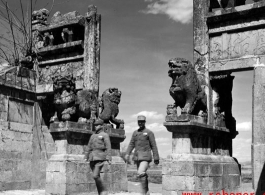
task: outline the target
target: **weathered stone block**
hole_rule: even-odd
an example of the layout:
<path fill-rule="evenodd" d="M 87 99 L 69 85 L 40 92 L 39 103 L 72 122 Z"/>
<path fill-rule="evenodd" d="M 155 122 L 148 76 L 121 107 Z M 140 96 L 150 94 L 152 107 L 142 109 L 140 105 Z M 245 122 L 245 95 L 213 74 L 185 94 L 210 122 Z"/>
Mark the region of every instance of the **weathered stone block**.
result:
<path fill-rule="evenodd" d="M 45 190 L 45 194 L 48 195 L 60 194 L 61 195 L 66 194 L 66 189 L 67 185 L 66 184 L 54 183 L 52 184 L 46 184 Z"/>
<path fill-rule="evenodd" d="M 163 189 L 169 191 L 180 190 L 184 190 L 186 189 L 185 180 L 185 176 L 175 176 L 163 175 L 162 178 L 162 183 Z"/>
<path fill-rule="evenodd" d="M 59 171 L 63 172 L 65 169 L 65 162 L 49 161 L 47 164 L 47 166 L 46 171 L 51 172 L 61 172 Z"/>
<path fill-rule="evenodd" d="M 67 175 L 66 180 L 67 184 L 77 184 L 79 182 L 78 177 L 78 173 L 76 172 L 70 172 L 68 176 Z"/>
<path fill-rule="evenodd" d="M 8 120 L 8 112 L 2 112 L 4 111 L 0 112 L 0 119 L 6 121 Z"/>
<path fill-rule="evenodd" d="M 189 161 L 178 162 L 174 161 L 166 161 L 168 162 L 163 162 L 162 169 L 162 174 L 167 175 L 180 175 L 193 176 L 195 173 L 195 166 L 193 162 Z"/>
<path fill-rule="evenodd" d="M 15 133 L 17 132 L 10 130 L 6 129 L 8 130 L 2 130 L 1 133 L 2 135 L 1 136 L 6 139 L 11 139 L 11 140 L 15 138 Z"/>
<path fill-rule="evenodd" d="M 12 171 L 12 175 L 13 175 L 12 181 L 17 181 L 15 182 L 20 181 L 18 182 L 25 181 L 30 181 L 31 179 L 31 175 L 32 173 L 26 170 L 14 170 L 16 171 Z"/>
<path fill-rule="evenodd" d="M 46 172 L 46 184 L 52 183 L 50 184 L 54 183 L 54 179 L 53 172 Z"/>
<path fill-rule="evenodd" d="M 223 165 L 221 164 L 210 164 L 210 168 L 211 166 L 209 176 L 222 176 L 223 174 Z"/>
<path fill-rule="evenodd" d="M 15 138 L 16 140 L 20 140 L 27 141 L 31 143 L 32 142 L 33 134 L 31 133 L 26 133 L 16 132 L 15 134 Z"/>
<path fill-rule="evenodd" d="M 78 172 L 77 175 L 77 183 L 81 184 L 88 183 L 88 181 L 87 178 L 88 180 L 87 173 L 84 173 Z"/>
<path fill-rule="evenodd" d="M 104 182 L 109 183 L 113 182 L 112 181 L 113 175 L 114 177 L 113 173 L 100 173 L 100 176 Z"/>
<path fill-rule="evenodd" d="M 182 154 L 183 153 L 191 153 L 191 142 L 190 138 L 188 134 L 183 134 L 173 133 L 172 144 L 172 153 Z"/>
<path fill-rule="evenodd" d="M 87 179 L 86 179 L 88 183 L 95 183 L 92 173 L 86 173 L 86 175 Z"/>
<path fill-rule="evenodd" d="M 223 182 L 222 177 L 212 177 L 213 183 L 213 189 L 211 190 L 221 190 L 223 186 L 222 184 L 224 184 L 222 182 L 222 180 Z"/>
<path fill-rule="evenodd" d="M 181 195 L 181 193 L 182 192 L 174 191 L 169 190 L 171 191 L 163 189 L 162 190 L 162 194 L 165 195 Z"/>
<path fill-rule="evenodd" d="M 94 183 L 90 183 L 88 184 L 89 188 L 89 192 L 96 192 L 97 191 L 96 184 Z"/>
<path fill-rule="evenodd" d="M 12 182 L 13 176 L 12 178 L 13 175 L 11 170 L 7 170 L 9 171 L 4 171 L 0 172 L 1 178 L 0 176 L 0 181 L 5 182 Z"/>
<path fill-rule="evenodd" d="M 21 182 L 4 182 L 2 183 L 2 187 L 1 189 L 5 191 L 8 190 L 25 190 L 30 189 L 31 184 L 30 181 L 23 181 Z"/>
<path fill-rule="evenodd" d="M 53 172 L 54 183 L 55 182 L 57 184 L 66 184 L 66 179 L 67 175 L 65 173 L 59 172 Z"/>
<path fill-rule="evenodd" d="M 66 194 L 74 194 L 79 192 L 78 189 L 78 185 L 80 184 L 69 184 L 67 185 Z"/>
<path fill-rule="evenodd" d="M 121 180 L 123 181 L 119 183 L 120 185 L 120 191 L 127 192 L 128 190 L 128 184 L 127 179 L 125 180 Z"/>
<path fill-rule="evenodd" d="M 0 163 L 1 167 L 0 170 L 5 171 L 12 170 L 12 169 L 14 165 L 14 161 L 12 160 L 1 160 Z"/>
<path fill-rule="evenodd" d="M 67 154 L 67 144 L 68 146 L 67 140 L 56 140 L 55 143 L 55 152 L 59 154 Z"/>
<path fill-rule="evenodd" d="M 20 170 L 25 170 L 23 171 L 28 170 L 31 168 L 31 163 L 32 165 L 31 161 L 27 160 L 22 160 L 24 161 L 20 161 L 17 166 L 18 166 L 17 169 Z"/>
<path fill-rule="evenodd" d="M 230 175 L 235 174 L 240 175 L 240 172 L 239 165 L 235 163 L 234 164 L 228 163 L 227 164 L 223 164 L 223 168 L 224 174 L 228 174 Z"/>
<path fill-rule="evenodd" d="M 231 189 L 235 189 L 239 187 L 240 187 L 240 175 L 229 175 L 229 176 L 228 180 L 229 178 L 228 188 Z"/>
<path fill-rule="evenodd" d="M 47 152 L 51 153 L 55 153 L 55 144 L 53 143 L 43 142 L 43 145 L 45 145 L 44 149 L 45 148 Z"/>
<path fill-rule="evenodd" d="M 30 159 L 32 157 L 32 153 L 30 152 L 24 152 L 19 154 L 21 154 L 21 159 Z"/>
<path fill-rule="evenodd" d="M 87 173 L 91 172 L 90 164 L 87 162 L 83 162 L 85 163 L 81 162 L 77 164 L 77 172 Z"/>
<path fill-rule="evenodd" d="M 4 139 L 5 145 L 4 149 L 5 149 L 6 152 L 11 152 L 13 150 L 12 145 L 12 141 L 13 143 L 12 139 Z M 9 155 L 8 159 L 9 157 L 10 159 L 11 154 L 12 153 L 6 155 Z"/>
<path fill-rule="evenodd" d="M 197 164 L 197 163 L 193 166 L 195 166 L 195 175 L 198 176 L 209 176 L 211 169 L 211 167 L 209 163 L 206 162 L 204 163 Z"/>
<path fill-rule="evenodd" d="M 46 169 L 48 162 L 43 160 L 40 161 L 40 164 L 39 168 L 40 166 L 40 171 L 46 171 Z"/>
<path fill-rule="evenodd" d="M 85 192 L 89 192 L 89 184 L 79 184 L 77 185 L 77 189 L 78 193 L 82 192 L 80 193 Z"/>
<path fill-rule="evenodd" d="M 13 122 L 8 123 L 10 124 L 10 129 L 17 131 L 29 133 L 33 133 L 32 132 L 33 125 L 26 124 Z"/>
<path fill-rule="evenodd" d="M 66 163 L 66 170 L 65 170 L 67 173 L 72 172 L 78 172 L 77 167 L 77 163 L 73 161 L 70 161 Z"/>
<path fill-rule="evenodd" d="M 202 176 L 200 177 L 195 177 L 195 187 L 196 185 L 195 189 L 198 190 L 213 190 L 213 178 L 211 177 L 205 176 L 207 177 Z"/>

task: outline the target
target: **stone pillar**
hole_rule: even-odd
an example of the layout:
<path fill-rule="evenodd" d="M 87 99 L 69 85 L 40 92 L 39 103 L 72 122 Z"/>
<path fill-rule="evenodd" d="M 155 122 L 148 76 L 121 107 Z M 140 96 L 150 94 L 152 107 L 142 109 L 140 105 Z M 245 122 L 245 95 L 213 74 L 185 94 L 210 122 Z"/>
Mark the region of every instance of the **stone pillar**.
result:
<path fill-rule="evenodd" d="M 175 116 L 174 122 L 172 117 L 167 117 L 164 125 L 170 133 L 172 131 L 172 153 L 170 158 L 162 164 L 162 183 L 163 195 L 182 194 L 182 192 L 200 192 L 203 194 L 215 193 L 220 192 L 223 190 L 227 192 L 232 191 L 234 192 L 238 190 L 240 186 L 240 169 L 238 163 L 229 154 L 229 144 L 232 138 L 228 129 L 207 125 L 205 121 L 200 117 L 189 115 L 180 115 L 179 118 Z"/>
<path fill-rule="evenodd" d="M 208 124 L 213 125 L 213 121 L 214 121 L 212 113 L 213 109 L 212 100 L 211 102 L 212 96 L 212 92 L 210 84 L 209 73 L 209 38 L 208 29 L 207 22 L 206 24 L 210 0 L 193 0 L 193 28 L 194 46 L 193 63 L 199 79 L 201 81 L 202 85 L 205 85 L 205 90 L 207 94 L 207 98 L 208 118 Z"/>
<path fill-rule="evenodd" d="M 257 195 L 263 194 L 265 191 L 265 119 L 265 66 L 259 66 L 254 69 L 254 76 L 253 95 L 252 99 L 253 101 L 252 118 L 253 116 L 252 123 L 252 172 L 253 178 L 252 182 L 254 190 L 255 190 Z"/>
<path fill-rule="evenodd" d="M 54 155 L 52 155 L 47 164 L 46 173 L 46 195 L 58 194 L 59 195 L 76 194 L 92 192 L 96 192 L 96 188 L 89 163 L 84 160 L 84 150 L 88 143 L 90 137 L 92 133 L 90 124 L 84 124 L 66 121 L 68 122 L 60 122 L 51 124 L 50 129 L 52 135 L 55 142 L 56 150 Z M 105 129 L 109 134 L 111 138 L 113 162 L 111 165 L 105 164 L 100 177 L 103 178 L 104 183 L 107 184 L 109 191 L 114 192 L 127 191 L 127 180 L 126 165 L 119 155 L 119 143 L 125 139 L 125 130 L 109 129 Z"/>
<path fill-rule="evenodd" d="M 100 15 L 97 15 L 97 8 L 93 5 L 88 7 L 88 11 L 86 21 L 85 28 L 84 49 L 84 84 L 83 84 L 85 89 L 89 89 L 97 93 L 98 93 L 99 89 L 99 85 L 100 59 L 100 27 L 101 20 Z"/>
<path fill-rule="evenodd" d="M 45 190 L 47 195 L 58 194 L 62 195 L 79 193 L 80 192 L 96 191 L 96 187 L 91 172 L 90 168 L 88 163 L 84 161 L 84 145 L 87 145 L 92 132 L 92 131 L 86 128 L 90 126 L 80 125 L 76 123 L 72 122 L 61 122 L 59 123 L 54 123 L 50 125 L 50 130 L 54 140 L 56 149 L 55 154 L 51 156 L 47 164 L 46 171 L 46 186 Z"/>

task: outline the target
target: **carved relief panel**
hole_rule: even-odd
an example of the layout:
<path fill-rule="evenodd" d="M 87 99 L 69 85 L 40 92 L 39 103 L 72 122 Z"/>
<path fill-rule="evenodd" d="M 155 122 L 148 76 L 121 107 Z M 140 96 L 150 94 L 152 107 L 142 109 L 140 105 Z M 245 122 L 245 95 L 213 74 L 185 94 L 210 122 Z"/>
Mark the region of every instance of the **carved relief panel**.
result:
<path fill-rule="evenodd" d="M 259 30 L 254 30 L 250 31 L 235 33 L 224 33 L 220 36 L 212 37 L 210 39 L 210 61 L 215 61 L 227 59 L 239 58 L 244 56 L 246 57 L 252 55 L 264 55 L 265 53 L 265 29 L 257 29 Z"/>

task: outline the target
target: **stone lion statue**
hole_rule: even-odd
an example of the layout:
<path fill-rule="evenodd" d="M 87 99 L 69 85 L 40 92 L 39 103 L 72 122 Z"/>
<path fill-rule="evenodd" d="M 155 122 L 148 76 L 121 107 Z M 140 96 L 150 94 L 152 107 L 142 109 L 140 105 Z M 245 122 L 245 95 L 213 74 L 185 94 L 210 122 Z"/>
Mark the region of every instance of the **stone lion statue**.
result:
<path fill-rule="evenodd" d="M 54 95 L 54 99 L 53 104 L 54 102 L 56 112 L 54 116 L 50 118 L 50 122 L 61 121 L 70 121 L 75 120 L 76 109 L 75 102 L 76 98 L 75 89 L 75 81 L 73 77 L 74 76 L 68 75 L 66 76 L 58 76 L 51 78 L 53 79 Z"/>
<path fill-rule="evenodd" d="M 84 89 L 77 92 L 76 103 L 77 108 L 77 112 L 78 118 L 79 116 L 78 122 L 84 122 L 82 123 L 88 122 L 89 119 L 91 119 L 95 120 L 97 118 L 98 112 L 98 101 L 97 94 L 94 92 L 93 91 Z"/>
<path fill-rule="evenodd" d="M 99 119 L 103 121 L 105 123 L 113 123 L 116 125 L 116 129 L 123 129 L 124 127 L 124 121 L 120 119 L 116 119 L 117 114 L 118 116 L 119 110 L 118 104 L 120 103 L 121 95 L 121 91 L 120 91 L 116 88 L 109 88 L 103 92 L 100 102 L 101 110 L 102 110 L 100 114 L 99 115 Z"/>
<path fill-rule="evenodd" d="M 172 78 L 172 84 L 169 90 L 170 94 L 175 101 L 174 107 L 179 107 L 183 110 L 180 112 L 189 114 L 198 115 L 207 114 L 207 97 L 205 91 L 205 85 L 200 81 L 198 76 L 194 68 L 191 63 L 187 60 L 183 58 L 174 58 L 169 60 L 168 64 L 169 66 L 168 76 Z"/>

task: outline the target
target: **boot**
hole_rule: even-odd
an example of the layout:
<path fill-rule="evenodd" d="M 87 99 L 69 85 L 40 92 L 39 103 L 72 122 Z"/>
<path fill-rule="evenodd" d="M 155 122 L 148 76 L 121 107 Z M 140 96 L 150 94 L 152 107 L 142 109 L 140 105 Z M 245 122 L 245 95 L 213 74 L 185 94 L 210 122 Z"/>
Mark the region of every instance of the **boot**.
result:
<path fill-rule="evenodd" d="M 140 179 L 141 189 L 141 195 L 149 195 L 150 194 L 149 191 L 148 183 L 148 179 L 147 175 L 145 176 L 138 179 Z"/>
<path fill-rule="evenodd" d="M 102 181 L 101 178 L 97 178 L 96 180 L 95 178 L 95 181 L 98 192 L 99 195 L 108 195 L 108 192 L 106 187 Z"/>

